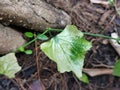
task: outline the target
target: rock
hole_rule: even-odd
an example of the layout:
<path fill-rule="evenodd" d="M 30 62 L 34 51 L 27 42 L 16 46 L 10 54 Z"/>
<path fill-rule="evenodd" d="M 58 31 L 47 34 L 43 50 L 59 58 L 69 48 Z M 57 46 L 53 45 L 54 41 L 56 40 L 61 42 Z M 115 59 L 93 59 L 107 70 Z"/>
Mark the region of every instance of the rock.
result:
<path fill-rule="evenodd" d="M 33 30 L 40 31 L 44 31 L 45 29 L 50 27 L 59 28 L 65 27 L 67 24 L 71 24 L 71 19 L 69 15 L 65 12 L 62 10 L 56 8 L 49 4 L 44 1 L 46 0 L 0 0 L 0 23 L 4 23 L 2 24 L 7 25 L 11 24 L 14 25 L 19 26 Z"/>
<path fill-rule="evenodd" d="M 23 34 L 11 28 L 7 27 L 4 26 L 0 24 L 0 54 L 5 54 L 15 50 L 15 49 L 24 44 L 25 44 L 26 41 L 23 39 L 22 35 Z"/>

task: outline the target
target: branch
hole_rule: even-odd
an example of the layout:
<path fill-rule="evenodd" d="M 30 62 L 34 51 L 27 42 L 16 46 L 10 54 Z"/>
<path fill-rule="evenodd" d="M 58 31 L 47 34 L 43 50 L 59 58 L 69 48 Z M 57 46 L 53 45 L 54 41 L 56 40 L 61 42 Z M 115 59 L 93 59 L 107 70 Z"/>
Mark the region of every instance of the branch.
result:
<path fill-rule="evenodd" d="M 61 10 L 57 9 L 52 6 L 41 0 L 19 0 L 21 1 L 17 0 L 0 0 L 0 23 L 6 24 L 8 25 L 10 24 L 19 26 L 34 30 L 38 30 L 38 31 L 42 30 L 42 31 L 49 27 L 61 27 L 59 28 L 63 27 L 68 24 L 71 24 L 71 20 L 68 14 Z"/>

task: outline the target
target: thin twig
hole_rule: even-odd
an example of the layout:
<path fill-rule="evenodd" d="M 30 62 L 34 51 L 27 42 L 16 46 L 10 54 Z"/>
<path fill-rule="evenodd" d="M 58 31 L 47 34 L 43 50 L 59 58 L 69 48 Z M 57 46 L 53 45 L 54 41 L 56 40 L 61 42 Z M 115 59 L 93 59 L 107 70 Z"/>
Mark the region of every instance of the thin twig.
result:
<path fill-rule="evenodd" d="M 35 47 L 36 59 L 37 71 L 38 75 L 37 73 L 38 77 L 39 80 L 40 78 L 40 74 L 39 68 L 39 64 L 38 60 L 39 62 L 38 57 L 38 52 L 37 43 L 38 43 L 36 39 L 35 41 Z M 36 38 L 36 34 L 34 34 L 35 38 Z"/>

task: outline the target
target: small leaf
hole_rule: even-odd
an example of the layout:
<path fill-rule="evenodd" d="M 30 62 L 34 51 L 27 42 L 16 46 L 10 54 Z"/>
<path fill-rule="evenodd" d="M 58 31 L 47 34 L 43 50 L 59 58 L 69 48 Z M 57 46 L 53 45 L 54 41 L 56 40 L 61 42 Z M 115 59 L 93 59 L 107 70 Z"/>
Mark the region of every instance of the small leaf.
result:
<path fill-rule="evenodd" d="M 25 50 L 25 54 L 29 54 L 28 55 L 32 54 L 32 50 Z"/>
<path fill-rule="evenodd" d="M 19 51 L 22 52 L 26 51 L 25 50 L 24 47 L 20 46 L 22 47 L 19 47 Z"/>
<path fill-rule="evenodd" d="M 114 1 L 115 0 L 108 0 L 109 4 L 112 5 L 113 5 Z"/>
<path fill-rule="evenodd" d="M 114 3 L 113 3 L 115 7 L 115 9 L 119 16 L 120 16 L 120 0 L 114 0 Z"/>
<path fill-rule="evenodd" d="M 68 72 L 72 71 L 78 78 L 82 77 L 82 70 L 84 62 L 85 55 L 87 51 L 88 50 L 92 47 L 91 43 L 84 39 L 83 37 L 83 33 L 76 28 L 76 26 L 72 25 L 67 25 L 66 27 L 61 33 L 54 37 L 49 41 L 42 43 L 41 46 L 42 51 L 52 60 L 57 63 L 58 72 L 59 70 L 62 73 L 67 71 Z"/>
<path fill-rule="evenodd" d="M 10 53 L 4 56 L 0 57 L 0 74 L 2 74 L 8 76 L 10 78 L 14 78 L 15 77 L 15 73 L 17 73 L 20 69 L 21 71 L 21 67 L 18 65 L 17 60 L 15 56 L 15 53 Z"/>
<path fill-rule="evenodd" d="M 81 81 L 88 84 L 89 82 L 87 75 L 83 73 L 81 78 L 79 78 L 80 80 Z"/>
<path fill-rule="evenodd" d="M 33 38 L 34 34 L 31 32 L 25 32 L 25 36 L 29 38 Z"/>
<path fill-rule="evenodd" d="M 114 66 L 113 73 L 114 76 L 120 76 L 120 60 L 117 60 Z"/>
<path fill-rule="evenodd" d="M 48 40 L 48 37 L 46 35 L 38 34 L 37 37 L 38 39 L 43 40 Z"/>

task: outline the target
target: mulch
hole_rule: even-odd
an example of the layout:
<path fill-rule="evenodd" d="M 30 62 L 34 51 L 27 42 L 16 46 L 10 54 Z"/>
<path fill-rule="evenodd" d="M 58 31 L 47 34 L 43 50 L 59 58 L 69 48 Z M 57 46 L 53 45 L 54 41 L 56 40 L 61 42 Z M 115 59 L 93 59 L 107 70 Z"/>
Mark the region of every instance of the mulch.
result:
<path fill-rule="evenodd" d="M 16 78 L 12 79 L 8 79 L 7 77 L 1 76 L 0 79 L 0 90 L 34 90 L 30 88 L 32 84 L 32 83 L 38 80 L 41 82 L 39 86 L 41 85 L 41 88 L 35 90 L 86 90 L 120 90 L 120 79 L 119 77 L 115 77 L 112 75 L 104 75 L 93 77 L 89 77 L 88 75 L 90 83 L 86 84 L 78 80 L 75 76 L 75 75 L 70 72 L 68 73 L 62 73 L 62 74 L 57 71 L 56 64 L 49 59 L 44 53 L 39 50 L 39 46 L 41 42 L 42 41 L 36 41 L 36 43 L 38 47 L 35 47 L 34 43 L 28 47 L 26 47 L 33 50 L 33 54 L 31 55 L 26 55 L 22 53 L 17 53 L 16 55 L 18 59 L 20 66 L 22 66 L 22 70 L 16 74 Z M 120 19 L 118 15 L 115 10 L 114 6 L 108 6 L 100 4 L 93 4 L 88 0 L 46 0 L 46 2 L 52 5 L 57 8 L 61 9 L 65 11 L 69 14 L 72 19 L 72 24 L 76 25 L 79 29 L 80 30 L 85 32 L 96 33 L 107 35 L 109 35 L 117 29 L 119 34 L 120 23 Z M 92 42 L 93 46 L 91 50 L 86 54 L 85 63 L 84 67 L 87 68 L 107 68 L 110 66 L 114 66 L 115 61 L 120 57 L 118 55 L 108 41 L 104 42 L 105 39 L 96 37 L 86 36 L 85 37 L 86 39 Z"/>

